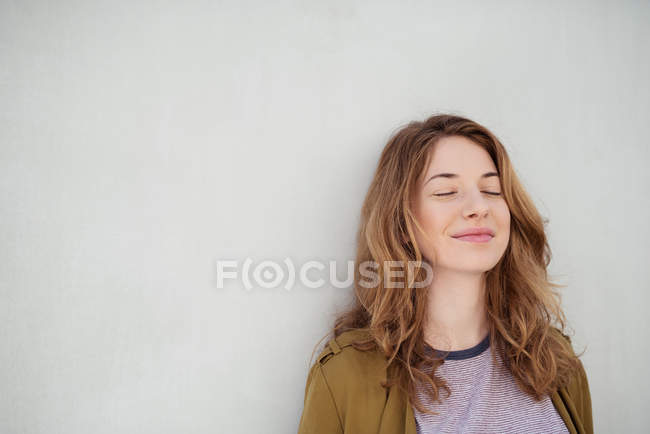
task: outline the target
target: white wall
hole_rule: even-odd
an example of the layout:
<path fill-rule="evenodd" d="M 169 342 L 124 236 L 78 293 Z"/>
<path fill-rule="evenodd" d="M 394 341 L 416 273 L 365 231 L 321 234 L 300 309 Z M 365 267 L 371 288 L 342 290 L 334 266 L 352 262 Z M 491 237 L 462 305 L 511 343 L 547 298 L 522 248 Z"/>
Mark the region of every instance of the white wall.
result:
<path fill-rule="evenodd" d="M 401 124 L 442 110 L 468 116 L 492 129 L 504 142 L 523 181 L 549 222 L 553 277 L 566 285 L 562 296 L 577 348 L 588 347 L 583 359 L 590 379 L 596 432 L 642 432 L 649 424 L 650 381 L 647 372 L 650 335 L 644 319 L 649 301 L 650 148 L 647 136 L 650 108 L 649 4 L 645 2 L 520 2 L 235 1 L 135 2 L 3 1 L 0 7 L 0 322 L 0 430 L 4 433 L 290 433 L 298 427 L 310 351 L 350 292 L 339 288 L 245 289 L 238 281 L 217 289 L 214 264 L 220 259 L 352 260 L 360 204 L 385 141 Z"/>

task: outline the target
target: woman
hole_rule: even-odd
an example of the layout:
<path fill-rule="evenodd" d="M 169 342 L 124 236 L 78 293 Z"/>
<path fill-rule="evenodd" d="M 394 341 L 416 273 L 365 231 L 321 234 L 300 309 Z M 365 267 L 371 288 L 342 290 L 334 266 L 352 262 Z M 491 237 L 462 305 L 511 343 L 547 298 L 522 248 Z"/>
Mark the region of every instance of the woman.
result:
<path fill-rule="evenodd" d="M 488 129 L 466 118 L 450 115 L 435 115 L 423 122 L 412 122 L 394 134 L 384 149 L 361 211 L 352 305 L 335 320 L 330 339 L 309 371 L 299 433 L 341 433 L 526 432 L 593 433 L 590 397 L 585 371 L 564 331 L 566 319 L 560 305 L 560 297 L 547 275 L 550 253 L 543 220 L 518 179 L 502 144 Z M 376 278 L 368 279 L 367 263 L 376 264 Z"/>

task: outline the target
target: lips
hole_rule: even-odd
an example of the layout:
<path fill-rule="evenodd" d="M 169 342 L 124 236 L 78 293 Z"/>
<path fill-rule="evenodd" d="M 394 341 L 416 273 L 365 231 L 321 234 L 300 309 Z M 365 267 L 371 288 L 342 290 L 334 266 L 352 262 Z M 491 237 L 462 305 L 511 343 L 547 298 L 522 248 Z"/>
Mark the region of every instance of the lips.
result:
<path fill-rule="evenodd" d="M 489 239 L 494 237 L 494 231 L 486 227 L 479 227 L 475 228 L 471 228 L 464 230 L 452 235 L 453 238 L 464 238 L 477 236 L 481 239 Z"/>
<path fill-rule="evenodd" d="M 483 234 L 479 235 L 467 235 L 459 237 L 454 237 L 455 239 L 464 241 L 475 242 L 487 242 L 491 240 L 492 238 L 493 237 L 488 234 Z"/>

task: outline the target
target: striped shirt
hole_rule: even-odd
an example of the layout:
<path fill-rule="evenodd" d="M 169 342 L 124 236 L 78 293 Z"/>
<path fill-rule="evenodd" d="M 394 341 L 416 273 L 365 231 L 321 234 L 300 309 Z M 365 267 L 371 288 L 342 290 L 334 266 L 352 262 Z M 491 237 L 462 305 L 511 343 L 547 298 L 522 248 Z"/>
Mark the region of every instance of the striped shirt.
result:
<path fill-rule="evenodd" d="M 418 434 L 443 433 L 568 433 L 566 426 L 556 410 L 548 394 L 539 403 L 519 388 L 510 372 L 502 365 L 500 357 L 497 355 L 498 364 L 494 365 L 488 334 L 478 345 L 468 349 L 449 352 L 443 364 L 436 369 L 436 374 L 446 380 L 452 394 L 448 398 L 445 389 L 439 389 L 441 403 L 427 401 L 423 384 L 419 384 L 417 393 L 427 407 L 440 414 L 436 415 L 421 413 L 413 406 Z M 427 351 L 437 351 L 428 346 Z"/>

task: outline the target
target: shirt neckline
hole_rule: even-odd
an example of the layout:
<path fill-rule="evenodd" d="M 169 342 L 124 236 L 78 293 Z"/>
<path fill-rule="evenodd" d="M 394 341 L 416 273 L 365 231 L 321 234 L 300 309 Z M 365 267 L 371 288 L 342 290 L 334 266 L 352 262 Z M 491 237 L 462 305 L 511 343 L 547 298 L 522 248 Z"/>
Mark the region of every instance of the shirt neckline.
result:
<path fill-rule="evenodd" d="M 445 360 L 461 360 L 471 358 L 477 356 L 482 353 L 490 346 L 489 332 L 483 340 L 473 347 L 461 350 L 449 351 L 443 351 L 432 348 L 431 346 L 425 343 L 425 351 L 430 353 L 435 352 L 438 357 L 444 357 Z"/>

